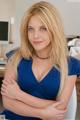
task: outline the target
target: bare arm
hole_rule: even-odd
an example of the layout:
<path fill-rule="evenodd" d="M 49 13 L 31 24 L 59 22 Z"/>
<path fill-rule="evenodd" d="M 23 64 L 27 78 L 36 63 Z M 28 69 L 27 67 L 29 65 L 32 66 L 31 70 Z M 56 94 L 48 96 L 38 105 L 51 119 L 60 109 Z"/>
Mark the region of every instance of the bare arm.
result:
<path fill-rule="evenodd" d="M 49 110 L 45 108 L 45 109 L 39 109 L 39 107 L 45 107 L 45 106 L 49 106 L 51 104 L 51 102 L 53 102 L 53 101 L 47 101 L 47 100 L 40 99 L 32 96 L 28 94 L 29 96 L 28 97 L 30 97 L 30 100 L 32 100 L 31 104 L 28 103 L 28 104 L 26 104 L 21 101 L 21 102 L 19 100 L 10 99 L 10 98 L 8 99 L 7 97 L 4 97 L 4 95 L 3 95 L 3 103 L 6 108 L 18 114 L 23 115 L 28 114 L 24 112 L 23 111 L 24 108 L 25 108 L 25 110 L 28 109 L 32 112 L 32 110 L 35 110 L 35 113 L 34 116 L 36 116 L 37 117 L 37 115 L 41 115 L 41 118 L 43 116 L 46 116 L 42 118 L 51 118 L 51 117 L 54 118 L 56 116 L 56 117 L 63 117 L 64 116 L 65 111 L 62 111 L 61 110 L 60 111 L 56 109 L 56 105 L 53 105 L 53 107 L 49 107 Z M 15 76 L 13 75 L 13 72 L 11 72 L 11 69 L 13 71 L 13 69 L 12 66 L 8 66 L 9 68 L 6 69 L 6 73 L 5 73 L 5 79 L 4 79 L 4 82 L 3 85 L 6 86 L 4 87 L 2 86 L 2 91 L 4 91 L 4 92 L 2 92 L 2 95 L 5 92 L 6 88 L 10 87 L 8 85 L 10 85 L 11 87 L 12 81 L 15 81 L 16 79 Z M 33 105 L 35 103 L 36 106 L 36 102 L 33 101 L 34 98 L 35 101 L 40 102 L 40 103 L 37 104 L 37 106 L 38 108 L 35 108 L 29 105 Z M 19 109 L 19 107 L 17 107 L 17 105 L 21 105 L 20 109 Z M 41 106 L 38 106 L 39 105 L 41 104 L 41 101 L 43 104 L 42 104 Z M 29 113 L 30 116 L 32 116 L 32 114 L 31 113 Z M 57 105 L 61 104 L 61 103 L 59 103 Z M 33 99 L 31 99 L 31 96 Z M 45 104 L 45 102 L 47 103 Z M 37 110 L 39 110 L 38 112 Z M 24 105 L 24 108 L 23 108 Z M 41 112 L 44 111 L 44 112 Z M 9 69 L 9 68 L 11 68 Z M 8 83 L 6 84 L 6 83 Z M 3 89 L 5 89 L 3 90 Z M 44 105 L 42 106 L 42 105 Z M 18 111 L 18 110 L 20 110 Z M 37 113 L 36 112 L 37 111 Z M 53 113 L 55 113 L 53 114 Z M 36 114 L 38 114 L 36 115 Z M 6 85 L 7 85 L 7 86 Z M 7 91 L 8 92 L 8 91 Z M 16 91 L 17 92 L 17 91 Z M 17 93 L 16 93 L 17 94 Z M 29 99 L 28 99 L 29 100 Z M 40 101 L 39 101 L 40 100 Z M 30 101 L 29 101 L 30 102 Z M 32 103 L 33 103 L 33 104 Z M 14 106 L 15 106 L 15 107 Z M 25 107 L 26 107 L 26 108 Z M 23 108 L 23 109 L 22 108 Z M 29 108 L 30 108 L 30 109 Z M 30 114 L 31 114 L 31 115 Z"/>
<path fill-rule="evenodd" d="M 59 109 L 63 109 L 67 108 L 67 106 L 68 104 L 73 91 L 73 89 L 75 85 L 76 79 L 77 81 L 77 76 L 75 75 L 71 76 L 69 76 L 65 83 L 65 85 L 63 89 L 62 93 L 58 99 L 59 100 L 63 101 L 63 104 L 58 106 L 57 108 Z"/>
<path fill-rule="evenodd" d="M 19 115 L 25 116 L 36 117 L 43 118 L 43 114 L 42 109 L 40 109 L 34 108 L 28 105 L 16 100 L 11 99 L 7 97 L 3 96 L 3 104 L 5 108 Z"/>
<path fill-rule="evenodd" d="M 12 89 L 12 88 L 11 84 L 12 86 L 11 82 L 13 81 L 16 81 L 17 77 L 16 79 L 16 74 L 15 74 L 13 66 L 10 64 L 8 64 L 6 68 L 5 76 L 3 81 L 4 82 L 2 83 L 6 85 L 6 89 L 8 89 L 8 90 L 7 92 L 9 96 L 9 92 L 12 92 L 10 91 L 14 92 L 15 96 L 15 100 L 16 99 L 25 103 L 26 104 L 30 105 L 34 107 L 42 108 L 52 104 L 52 103 L 56 101 L 49 100 L 41 99 L 37 97 L 35 97 L 27 93 L 26 93 L 21 90 L 20 89 L 20 88 L 18 87 L 16 87 Z M 10 90 L 9 88 L 10 86 Z M 18 88 L 19 88 L 18 90 L 17 88 Z"/>
<path fill-rule="evenodd" d="M 45 109 L 35 108 L 21 102 L 13 99 L 11 99 L 7 97 L 3 96 L 3 104 L 5 108 L 19 115 L 25 116 L 34 117 L 40 118 L 46 120 L 52 120 L 53 117 L 53 119 L 57 118 L 55 119 L 59 120 L 57 119 L 62 120 L 63 117 L 66 111 L 57 110 L 56 107 L 58 104 L 62 104 L 60 103 L 59 102 L 52 107 L 48 110 L 49 109 Z"/>
<path fill-rule="evenodd" d="M 41 108 L 46 107 L 55 103 L 56 102 L 58 101 L 56 101 L 46 100 L 35 97 L 32 96 L 20 90 L 18 93 L 19 94 L 15 94 L 17 95 L 16 98 L 17 99 L 20 101 L 24 102 L 26 104 L 30 105 L 34 107 Z M 74 85 L 76 80 L 76 76 L 70 76 L 66 82 L 62 93 L 60 97 L 58 99 L 60 102 L 61 100 L 64 101 L 64 104 L 58 106 L 57 108 L 61 109 L 65 109 L 66 108 L 71 95 L 73 90 Z M 11 72 L 12 69 L 11 68 L 12 66 L 9 67 L 9 65 L 6 71 L 7 75 L 5 75 L 5 82 L 8 78 L 9 75 L 9 81 L 12 81 L 10 80 L 14 79 L 14 81 L 15 81 L 14 77 L 15 79 L 15 73 L 14 75 L 12 70 Z M 11 73 L 12 74 L 11 79 L 10 77 Z M 12 75 L 13 77 L 12 79 Z M 11 91 L 10 89 L 9 91 Z M 65 95 L 66 93 L 66 97 Z"/>
<path fill-rule="evenodd" d="M 69 76 L 65 83 L 65 85 L 63 89 L 62 93 L 59 98 L 55 101 L 48 100 L 44 100 L 40 99 L 39 101 L 39 98 L 37 98 L 34 100 L 33 100 L 34 98 L 31 100 L 35 101 L 36 102 L 34 103 L 38 102 L 37 105 L 35 104 L 35 107 L 38 107 L 42 100 L 42 103 L 40 107 L 45 107 L 49 105 L 53 104 L 58 101 L 63 101 L 63 102 L 61 105 L 60 103 L 58 107 L 57 105 L 57 108 L 62 109 L 68 108 L 67 107 L 68 104 L 73 91 L 73 89 L 75 85 L 76 79 L 77 79 L 76 75 L 73 76 Z M 25 92 L 21 91 L 20 90 L 19 96 L 18 94 L 17 99 L 25 102 L 25 104 L 27 100 L 28 102 L 27 95 Z M 32 97 L 31 95 L 30 97 Z M 46 101 L 46 105 L 45 103 Z"/>

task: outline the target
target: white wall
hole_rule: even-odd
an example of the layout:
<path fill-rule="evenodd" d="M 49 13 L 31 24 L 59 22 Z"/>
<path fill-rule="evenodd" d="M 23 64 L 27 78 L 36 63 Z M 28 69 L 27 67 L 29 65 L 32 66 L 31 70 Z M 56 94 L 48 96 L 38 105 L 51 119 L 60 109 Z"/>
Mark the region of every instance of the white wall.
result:
<path fill-rule="evenodd" d="M 9 49 L 12 48 L 15 43 L 16 36 L 15 35 L 15 24 L 11 25 L 11 17 L 15 18 L 15 0 L 0 0 L 0 20 L 9 20 L 10 28 L 9 41 L 14 41 L 14 44 L 12 45 L 9 44 L 4 46 L 7 51 Z M 7 46 L 7 47 L 6 48 L 6 46 Z"/>
<path fill-rule="evenodd" d="M 0 0 L 0 18 L 6 18 L 4 19 L 8 18 L 9 20 L 10 17 L 14 15 L 15 5 L 14 0 Z"/>

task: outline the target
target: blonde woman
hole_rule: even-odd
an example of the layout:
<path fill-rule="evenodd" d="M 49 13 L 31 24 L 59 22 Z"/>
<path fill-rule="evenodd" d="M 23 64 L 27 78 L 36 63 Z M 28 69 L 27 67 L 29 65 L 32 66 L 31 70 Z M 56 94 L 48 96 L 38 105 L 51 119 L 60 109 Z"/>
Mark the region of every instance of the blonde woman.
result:
<path fill-rule="evenodd" d="M 47 120 L 60 120 L 64 119 L 64 118 L 69 100 L 71 95 L 76 81 L 77 75 L 80 75 L 80 61 L 74 58 L 68 56 L 68 52 L 67 47 L 66 40 L 61 20 L 60 19 L 59 15 L 55 7 L 50 4 L 51 3 L 41 1 L 37 3 L 30 7 L 30 8 L 25 14 L 22 20 L 21 29 L 21 45 L 20 47 L 10 59 L 6 68 L 6 71 L 1 90 L 2 95 L 3 99 L 3 104 L 6 109 L 1 114 L 5 114 L 6 118 L 10 120 L 42 120 L 40 119 Z"/>

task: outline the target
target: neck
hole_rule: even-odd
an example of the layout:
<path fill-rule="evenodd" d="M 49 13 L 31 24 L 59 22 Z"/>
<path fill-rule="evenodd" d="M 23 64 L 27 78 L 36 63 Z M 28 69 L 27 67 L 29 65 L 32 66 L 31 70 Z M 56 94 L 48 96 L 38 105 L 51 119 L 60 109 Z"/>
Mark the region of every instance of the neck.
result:
<path fill-rule="evenodd" d="M 49 59 L 50 57 L 49 53 L 50 55 L 50 50 L 51 50 L 50 46 L 47 46 L 44 50 L 36 51 L 35 52 L 35 56 L 40 59 Z"/>
<path fill-rule="evenodd" d="M 43 60 L 51 58 L 49 57 L 51 56 L 42 57 L 37 54 L 34 55 L 40 59 L 44 59 Z"/>
<path fill-rule="evenodd" d="M 50 58 L 49 53 L 49 51 L 45 50 L 47 51 L 39 51 L 35 53 L 35 55 L 37 58 L 45 60 L 45 59 L 49 59 Z"/>

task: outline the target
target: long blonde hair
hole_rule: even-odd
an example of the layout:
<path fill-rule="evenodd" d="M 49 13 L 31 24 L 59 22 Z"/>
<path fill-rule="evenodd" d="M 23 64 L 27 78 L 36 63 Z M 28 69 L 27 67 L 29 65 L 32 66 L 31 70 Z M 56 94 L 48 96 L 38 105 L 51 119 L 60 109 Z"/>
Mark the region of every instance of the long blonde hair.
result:
<path fill-rule="evenodd" d="M 63 27 L 62 22 L 59 16 L 59 14 L 55 7 L 51 4 L 47 2 L 43 1 L 41 1 L 31 6 L 29 10 L 25 12 L 24 16 L 22 20 L 20 31 L 21 42 L 21 46 L 19 50 L 18 50 L 14 56 L 15 60 L 14 58 L 13 60 L 15 64 L 18 63 L 19 59 L 22 57 L 26 59 L 30 59 L 30 56 L 31 58 L 34 52 L 34 49 L 33 48 L 29 42 L 28 37 L 28 25 L 29 21 L 32 16 L 37 15 L 41 20 L 46 27 L 49 33 L 50 38 L 51 42 L 51 51 L 50 55 L 52 62 L 53 60 L 53 64 L 55 64 L 58 68 L 60 72 L 61 80 L 60 88 L 58 96 L 61 94 L 65 81 L 67 78 L 68 71 L 67 66 L 67 57 L 68 53 L 67 46 L 67 41 L 65 36 Z"/>

